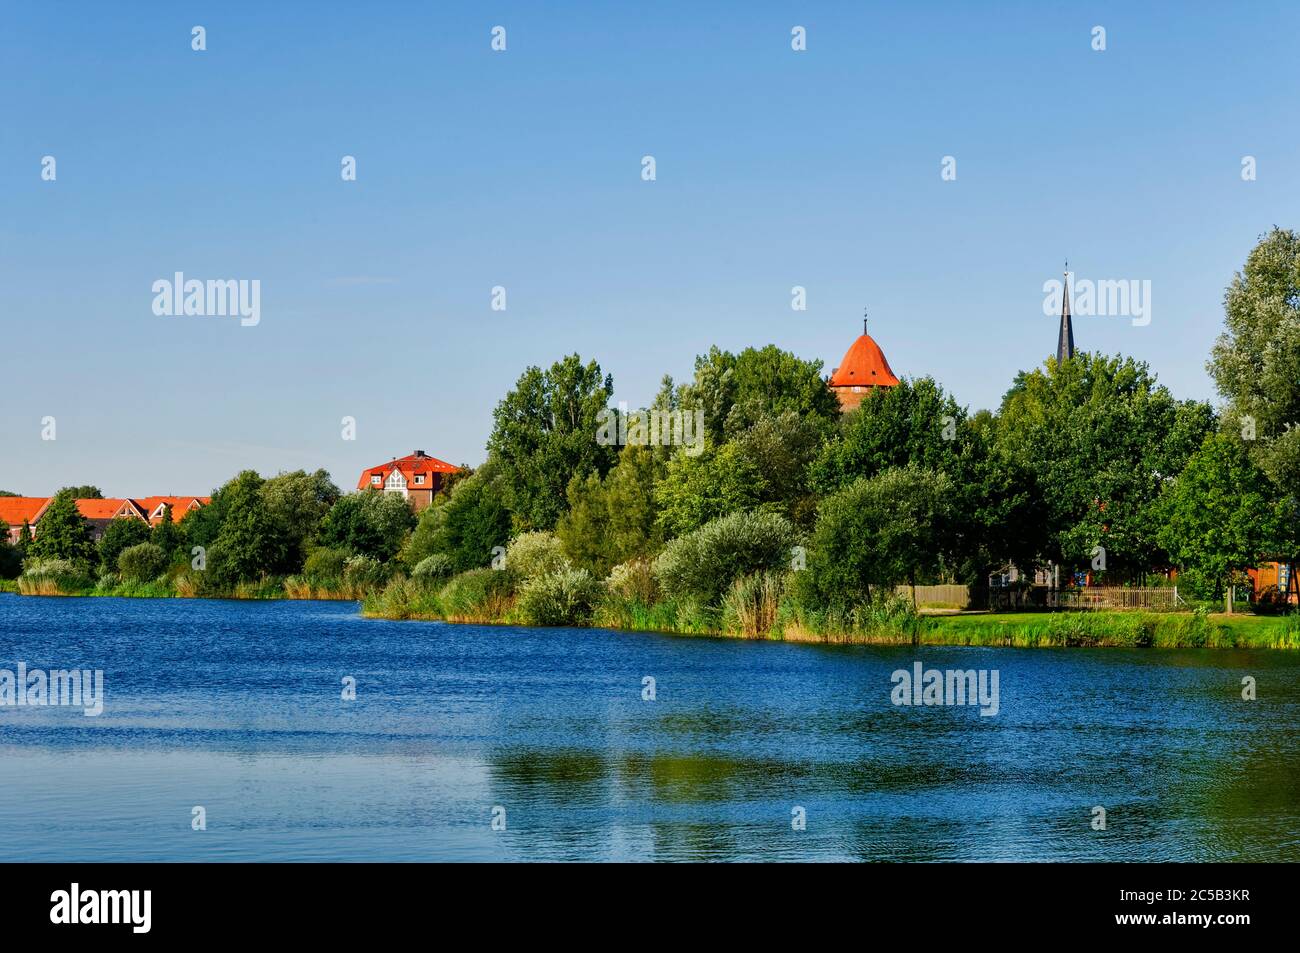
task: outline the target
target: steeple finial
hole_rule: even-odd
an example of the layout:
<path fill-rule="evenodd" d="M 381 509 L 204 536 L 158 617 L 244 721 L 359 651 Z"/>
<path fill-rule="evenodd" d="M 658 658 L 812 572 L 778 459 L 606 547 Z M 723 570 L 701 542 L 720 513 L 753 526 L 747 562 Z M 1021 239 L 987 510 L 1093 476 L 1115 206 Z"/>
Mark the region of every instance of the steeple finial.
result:
<path fill-rule="evenodd" d="M 863 310 L 863 334 L 867 335 L 868 311 L 865 307 Z"/>

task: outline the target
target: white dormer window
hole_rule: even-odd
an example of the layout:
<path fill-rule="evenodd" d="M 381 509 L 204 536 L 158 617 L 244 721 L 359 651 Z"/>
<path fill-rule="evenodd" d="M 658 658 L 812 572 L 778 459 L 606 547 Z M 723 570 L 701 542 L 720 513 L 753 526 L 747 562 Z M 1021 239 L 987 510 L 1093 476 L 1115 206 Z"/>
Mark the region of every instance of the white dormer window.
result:
<path fill-rule="evenodd" d="M 377 486 L 381 484 L 382 480 L 382 475 L 376 474 L 371 476 L 371 485 Z"/>
<path fill-rule="evenodd" d="M 425 476 L 422 474 L 417 474 L 415 477 L 415 485 L 423 485 L 425 481 Z"/>
<path fill-rule="evenodd" d="M 407 485 L 403 476 L 399 470 L 394 470 L 389 475 L 385 483 L 385 489 L 394 490 L 404 490 Z"/>

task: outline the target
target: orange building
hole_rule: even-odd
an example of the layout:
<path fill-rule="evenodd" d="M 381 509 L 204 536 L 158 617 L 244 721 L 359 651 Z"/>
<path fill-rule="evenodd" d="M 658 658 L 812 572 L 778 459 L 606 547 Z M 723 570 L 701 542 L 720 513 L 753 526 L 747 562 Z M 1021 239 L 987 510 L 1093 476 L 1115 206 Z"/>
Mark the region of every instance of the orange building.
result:
<path fill-rule="evenodd" d="M 16 497 L 0 497 L 0 521 L 8 525 L 8 538 L 10 543 L 18 543 L 23 524 L 34 526 L 49 504 L 50 498 Z"/>
<path fill-rule="evenodd" d="M 839 400 L 842 410 L 847 411 L 857 408 L 864 398 L 875 389 L 898 386 L 899 381 L 892 371 L 880 347 L 867 333 L 865 317 L 862 335 L 855 340 L 846 353 L 839 366 L 834 369 L 828 384 Z"/>
<path fill-rule="evenodd" d="M 401 495 L 417 512 L 430 505 L 435 494 L 442 488 L 446 475 L 462 469 L 431 456 L 419 449 L 412 454 L 363 471 L 357 485 L 358 489 L 372 489 Z"/>
<path fill-rule="evenodd" d="M 185 514 L 210 502 L 210 497 L 184 496 L 158 496 L 143 498 L 115 498 L 109 499 L 83 498 L 76 500 L 77 509 L 90 525 L 92 538 L 97 540 L 101 538 L 109 522 L 116 518 L 138 519 L 154 526 L 163 521 L 164 505 L 170 504 L 173 522 L 179 522 Z M 53 498 L 11 497 L 0 497 L 0 521 L 9 525 L 9 540 L 16 544 L 20 536 L 23 523 L 28 525 L 34 537 L 38 533 L 39 521 Z"/>

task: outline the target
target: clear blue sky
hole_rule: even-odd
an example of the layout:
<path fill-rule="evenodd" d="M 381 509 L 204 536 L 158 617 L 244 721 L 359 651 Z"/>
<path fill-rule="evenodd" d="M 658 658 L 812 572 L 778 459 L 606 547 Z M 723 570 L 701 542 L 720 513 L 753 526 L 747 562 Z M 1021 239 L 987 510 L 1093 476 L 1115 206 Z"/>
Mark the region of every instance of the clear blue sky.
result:
<path fill-rule="evenodd" d="M 1152 324 L 1138 329 L 1122 318 L 1079 318 L 1078 347 L 1142 358 L 1179 397 L 1214 397 L 1203 363 L 1221 324 L 1222 290 L 1262 231 L 1300 225 L 1300 135 L 1295 46 L 1300 14 L 1297 3 L 587 4 L 5 4 L 0 13 L 0 306 L 4 324 L 0 488 L 44 496 L 63 484 L 97 483 L 110 495 L 207 492 L 241 469 L 327 468 L 341 486 L 352 486 L 362 468 L 419 448 L 453 462 L 481 463 L 494 405 L 523 369 L 576 350 L 614 375 L 618 401 L 648 402 L 665 372 L 686 378 L 698 351 L 774 343 L 833 367 L 860 329 L 861 309 L 898 375 L 933 375 L 970 408 L 995 407 L 1017 371 L 1037 365 L 1054 349 L 1056 322 L 1042 313 L 1043 286 L 1067 257 L 1080 277 L 1151 280 Z M 263 317 L 254 329 L 227 318 L 154 316 L 151 283 L 180 270 L 190 277 L 260 279 Z M 790 50 L 791 26 L 808 28 L 808 52 Z M 489 310 L 491 286 L 507 287 L 508 311 Z M 791 286 L 808 288 L 808 311 L 790 310 Z M 1257 157 L 1258 181 L 1241 181 L 1241 156 Z M 490 29 L 506 26 L 508 51 L 490 51 Z M 357 156 L 358 181 L 340 180 L 343 155 Z M 640 180 L 642 155 L 656 156 L 658 181 Z M 957 181 L 940 180 L 942 156 L 957 157 Z M 193 25 L 207 28 L 207 52 L 190 50 Z M 340 439 L 342 416 L 357 417 L 358 440 Z M 41 417 L 57 418 L 57 441 L 41 441 Z M 40 180 L 43 155 L 57 158 L 57 181 Z M 1092 26 L 1107 28 L 1107 51 L 1091 50 Z"/>

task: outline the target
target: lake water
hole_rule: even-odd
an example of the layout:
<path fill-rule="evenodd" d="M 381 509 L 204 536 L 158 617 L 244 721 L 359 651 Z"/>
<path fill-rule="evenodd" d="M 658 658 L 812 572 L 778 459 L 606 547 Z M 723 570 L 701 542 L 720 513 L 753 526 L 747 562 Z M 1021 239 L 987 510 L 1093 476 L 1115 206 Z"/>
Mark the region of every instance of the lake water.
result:
<path fill-rule="evenodd" d="M 27 598 L 0 593 L 0 669 L 100 668 L 105 672 L 106 706 L 98 718 L 69 708 L 0 707 L 0 860 L 1300 860 L 1300 652 L 837 647 L 676 637 L 609 631 L 466 626 L 363 620 L 352 603 Z M 891 673 L 919 661 L 929 668 L 998 670 L 1000 711 L 988 718 L 972 707 L 893 706 Z M 1258 701 L 1241 700 L 1241 679 L 1257 679 Z M 1106 831 L 1092 830 L 1093 806 L 1106 808 Z M 195 806 L 206 809 L 207 830 L 190 827 Z M 340 698 L 347 676 L 357 679 L 355 701 Z M 655 701 L 642 700 L 646 676 L 654 678 Z M 795 808 L 802 808 L 806 829 L 791 826 Z"/>

